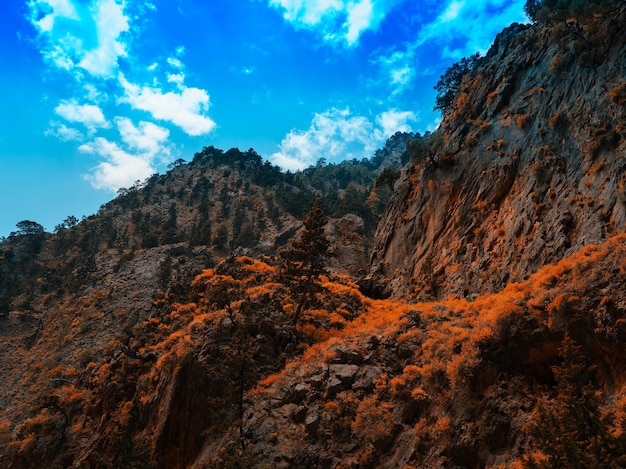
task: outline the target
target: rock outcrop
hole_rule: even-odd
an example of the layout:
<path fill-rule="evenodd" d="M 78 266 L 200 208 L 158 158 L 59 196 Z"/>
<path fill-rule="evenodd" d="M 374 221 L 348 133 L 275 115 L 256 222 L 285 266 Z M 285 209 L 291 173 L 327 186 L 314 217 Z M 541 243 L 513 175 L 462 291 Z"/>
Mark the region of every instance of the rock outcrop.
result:
<path fill-rule="evenodd" d="M 282 174 L 252 151 L 204 149 L 189 165 L 182 164 L 129 190 L 79 224 L 39 238 L 16 236 L 0 246 L 0 466 L 15 469 L 59 467 L 290 468 L 626 467 L 626 139 L 626 5 L 607 1 L 612 14 L 551 25 L 514 25 L 498 36 L 482 65 L 466 77 L 453 109 L 432 141 L 439 144 L 436 156 L 410 162 L 397 181 L 398 170 L 365 173 L 354 165 L 320 165 L 301 174 Z M 305 245 L 332 245 L 333 260 L 322 270 L 322 256 L 309 259 L 295 251 L 287 264 L 277 254 L 301 229 L 302 208 L 321 194 L 336 216 Z M 393 189 L 394 194 L 377 228 L 372 266 L 365 262 L 374 219 Z M 408 136 L 399 134 L 389 141 L 387 155 L 402 162 L 401 142 Z M 358 287 L 350 276 L 370 270 Z"/>
<path fill-rule="evenodd" d="M 441 125 L 443 140 L 435 162 L 414 162 L 403 174 L 393 198 L 378 227 L 371 271 L 394 295 L 408 294 L 420 298 L 465 297 L 500 290 L 509 282 L 522 280 L 543 265 L 555 262 L 586 245 L 600 242 L 626 227 L 626 44 L 623 34 L 626 23 L 626 6 L 620 5 L 607 16 L 593 16 L 584 23 L 564 22 L 550 27 L 514 25 L 499 34 L 480 67 L 465 79 L 453 111 Z"/>

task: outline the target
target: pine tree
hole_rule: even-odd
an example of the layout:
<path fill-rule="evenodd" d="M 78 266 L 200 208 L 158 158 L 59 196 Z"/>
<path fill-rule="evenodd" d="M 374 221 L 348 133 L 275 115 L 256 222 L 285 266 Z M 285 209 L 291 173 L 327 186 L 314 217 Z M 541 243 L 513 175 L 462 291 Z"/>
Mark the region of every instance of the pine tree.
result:
<path fill-rule="evenodd" d="M 286 284 L 297 303 L 296 310 L 292 318 L 293 324 L 297 322 L 303 310 L 311 305 L 317 293 L 323 291 L 320 276 L 327 273 L 326 263 L 330 255 L 329 250 L 330 244 L 324 233 L 324 228 L 327 223 L 326 217 L 320 206 L 320 200 L 318 197 L 304 220 L 304 230 L 299 239 L 293 241 L 290 248 L 283 250 L 280 254 L 284 262 L 281 274 L 281 281 Z"/>
<path fill-rule="evenodd" d="M 593 369 L 581 348 L 567 334 L 562 341 L 560 353 L 563 360 L 562 364 L 553 368 L 554 375 L 557 382 L 555 400 L 546 400 L 540 405 L 538 416 L 529 428 L 529 433 L 533 440 L 535 449 L 541 453 L 540 457 L 527 456 L 525 466 L 529 468 L 611 468 L 624 467 L 626 460 L 623 437 L 615 437 L 611 431 L 613 422 L 612 414 L 603 412 L 601 408 L 601 395 L 593 385 Z"/>

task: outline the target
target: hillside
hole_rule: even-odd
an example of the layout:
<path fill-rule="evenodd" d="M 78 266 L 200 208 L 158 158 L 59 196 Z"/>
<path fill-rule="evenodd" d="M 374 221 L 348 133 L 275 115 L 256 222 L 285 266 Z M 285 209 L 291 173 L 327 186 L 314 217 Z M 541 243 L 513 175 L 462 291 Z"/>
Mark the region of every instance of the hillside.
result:
<path fill-rule="evenodd" d="M 298 173 L 283 173 L 254 152 L 204 147 L 190 162 L 176 161 L 168 172 L 123 190 L 96 214 L 79 221 L 69 217 L 51 235 L 30 222 L 0 244 L 0 438 L 0 466 L 14 469 L 62 467 L 117 468 L 499 468 L 626 467 L 626 192 L 626 38 L 626 5 L 606 0 L 602 14 L 547 16 L 530 25 L 514 25 L 499 34 L 487 55 L 463 75 L 438 131 L 427 135 L 396 134 L 369 160 L 317 165 Z"/>
<path fill-rule="evenodd" d="M 421 298 L 443 298 L 451 294 L 464 297 L 501 290 L 509 282 L 522 280 L 543 265 L 555 262 L 589 244 L 599 243 L 626 227 L 626 204 L 624 155 L 626 151 L 626 81 L 624 60 L 626 45 L 622 39 L 626 19 L 625 6 L 618 3 L 611 11 L 584 19 L 529 26 L 514 25 L 499 34 L 482 63 L 466 76 L 439 132 L 440 143 L 433 161 L 419 157 L 407 168 L 390 206 L 378 226 L 372 271 L 395 295 L 407 294 Z"/>
<path fill-rule="evenodd" d="M 252 150 L 245 152 L 208 147 L 195 154 L 192 162 L 176 161 L 165 175 L 156 175 L 119 192 L 118 197 L 101 207 L 98 213 L 80 221 L 71 216 L 57 226 L 54 234 L 45 233 L 40 225 L 29 220 L 19 224 L 18 231 L 0 244 L 0 332 L 2 339 L 0 375 L 6 385 L 0 393 L 0 404 L 4 416 L 0 446 L 13 454 L 15 447 L 6 448 L 8 432 L 22 442 L 23 423 L 31 414 L 59 412 L 68 426 L 73 412 L 57 402 L 59 389 L 71 381 L 73 390 L 89 385 L 95 367 L 108 366 L 127 354 L 136 357 L 138 345 L 136 332 L 170 314 L 173 305 L 196 297 L 191 281 L 205 269 L 244 255 L 275 257 L 302 228 L 302 219 L 316 198 L 329 216 L 324 233 L 333 243 L 328 267 L 337 274 L 366 269 L 376 221 L 391 194 L 399 162 L 398 141 L 406 141 L 410 134 L 398 134 L 370 160 L 321 165 L 296 173 L 282 173 Z M 43 463 L 57 452 L 48 448 L 34 459 L 16 459 L 29 468 Z M 294 326 L 289 323 L 281 346 L 294 355 Z M 272 371 L 287 358 L 270 356 Z M 112 405 L 117 406 L 124 395 L 114 395 Z M 101 398 L 87 394 L 94 403 Z"/>
<path fill-rule="evenodd" d="M 225 152 L 210 146 L 195 154 L 191 163 L 180 160 L 172 164 L 167 174 L 153 176 L 130 187 L 118 190 L 118 197 L 100 207 L 98 213 L 80 221 L 71 215 L 56 227 L 54 235 L 47 233 L 36 222 L 26 221 L 25 226 L 0 244 L 0 313 L 32 309 L 30 303 L 34 296 L 51 292 L 76 294 L 83 288 L 97 288 L 118 275 L 136 283 L 133 289 L 146 291 L 145 305 L 150 305 L 148 298 L 159 292 L 174 288 L 181 279 L 189 280 L 203 269 L 234 252 L 273 255 L 296 234 L 306 213 L 318 196 L 330 221 L 326 230 L 336 249 L 332 267 L 339 272 L 367 268 L 376 220 L 384 210 L 399 172 L 391 168 L 398 166 L 397 140 L 404 142 L 411 134 L 398 134 L 373 159 L 315 166 L 298 173 L 283 173 L 251 149 L 245 152 L 233 148 Z M 153 284 L 149 285 L 128 273 L 136 270 Z M 23 297 L 24 291 L 29 291 L 30 298 Z"/>

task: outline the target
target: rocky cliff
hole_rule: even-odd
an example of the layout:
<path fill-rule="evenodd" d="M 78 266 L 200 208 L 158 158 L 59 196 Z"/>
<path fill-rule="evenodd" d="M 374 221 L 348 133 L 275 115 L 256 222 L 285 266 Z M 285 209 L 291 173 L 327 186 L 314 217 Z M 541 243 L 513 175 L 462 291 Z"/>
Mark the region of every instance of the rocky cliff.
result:
<path fill-rule="evenodd" d="M 626 467 L 626 257 L 625 212 L 626 5 L 607 1 L 611 14 L 509 28 L 500 34 L 481 65 L 468 73 L 439 131 L 413 147 L 412 161 L 402 170 L 380 170 L 379 163 L 320 165 L 296 174 L 283 174 L 252 151 L 202 149 L 189 164 L 177 163 L 166 176 L 156 176 L 123 192 L 96 215 L 51 234 L 22 234 L 0 243 L 0 466 L 15 469 L 60 467 L 97 468 L 496 468 Z M 364 260 L 374 221 L 394 188 L 393 194 L 377 228 L 371 268 Z M 402 161 L 402 135 L 396 135 L 378 157 Z M 300 221 L 317 196 L 322 196 L 303 229 Z M 330 221 L 324 228 L 320 205 Z"/>
<path fill-rule="evenodd" d="M 446 115 L 439 131 L 443 137 L 434 161 L 413 161 L 402 175 L 394 197 L 377 230 L 372 270 L 391 293 L 421 298 L 464 297 L 501 290 L 509 282 L 524 280 L 541 266 L 559 260 L 586 245 L 600 242 L 623 229 L 626 223 L 626 43 L 623 39 L 626 25 L 626 7 L 622 4 L 606 15 L 593 15 L 582 22 L 566 21 L 551 25 L 514 25 L 499 34 L 480 67 L 466 75 L 451 113 Z"/>

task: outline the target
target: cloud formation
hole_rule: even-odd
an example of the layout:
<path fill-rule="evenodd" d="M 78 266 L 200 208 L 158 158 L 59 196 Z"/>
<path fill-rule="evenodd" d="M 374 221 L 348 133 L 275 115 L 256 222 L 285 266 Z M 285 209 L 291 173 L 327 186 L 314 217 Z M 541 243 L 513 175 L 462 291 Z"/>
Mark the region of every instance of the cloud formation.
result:
<path fill-rule="evenodd" d="M 385 140 L 397 132 L 412 132 L 412 128 L 409 122 L 415 122 L 417 119 L 415 113 L 411 111 L 399 111 L 395 109 L 391 109 L 382 113 L 376 117 L 376 121 L 382 131 L 382 135 Z"/>
<path fill-rule="evenodd" d="M 92 175 L 86 176 L 86 178 L 92 185 L 95 189 L 104 189 L 115 191 L 122 187 L 130 187 L 137 180 L 143 180 L 155 172 L 149 161 L 138 156 L 132 155 L 119 147 L 117 143 L 109 141 L 102 137 L 98 137 L 92 142 L 81 146 L 79 150 L 85 153 L 94 154 L 105 160 L 98 164 Z"/>
<path fill-rule="evenodd" d="M 82 141 L 86 138 L 83 133 L 76 129 L 68 126 L 60 122 L 52 121 L 49 126 L 49 128 L 45 131 L 45 135 L 48 136 L 57 138 L 62 141 Z"/>
<path fill-rule="evenodd" d="M 157 87 L 139 86 L 131 83 L 121 74 L 119 80 L 125 92 L 120 101 L 130 104 L 133 109 L 149 112 L 156 119 L 170 122 L 179 127 L 188 135 L 197 136 L 206 134 L 215 128 L 216 124 L 212 119 L 205 115 L 209 107 L 209 96 L 205 90 L 197 88 L 183 86 L 182 81 L 178 84 L 179 92 L 168 91 L 164 92 Z"/>
<path fill-rule="evenodd" d="M 424 54 L 432 55 L 434 49 L 439 52 L 441 62 L 455 61 L 478 52 L 485 53 L 504 24 L 528 21 L 523 12 L 524 0 L 450 0 L 439 5 L 440 7 L 430 22 L 426 22 L 417 33 L 415 40 L 404 44 L 399 50 L 389 51 L 374 58 L 373 62 L 378 64 L 381 75 L 386 82 L 393 95 L 399 95 L 411 88 L 416 76 L 433 74 L 433 70 L 420 69 L 419 64 Z M 429 58 L 423 62 L 432 62 L 432 57 Z"/>
<path fill-rule="evenodd" d="M 165 145 L 169 136 L 169 130 L 149 122 L 141 121 L 137 128 L 129 118 L 121 117 L 115 119 L 118 130 L 123 141 L 131 150 L 138 152 L 151 161 L 157 157 L 164 159 L 169 154 L 169 150 Z"/>
<path fill-rule="evenodd" d="M 415 50 L 408 47 L 406 51 L 396 51 L 387 56 L 384 55 L 376 58 L 374 62 L 378 64 L 385 79 L 391 91 L 392 95 L 397 95 L 401 94 L 409 88 L 417 73 L 415 68 L 416 64 Z"/>
<path fill-rule="evenodd" d="M 93 155 L 102 160 L 87 178 L 95 188 L 114 190 L 149 176 L 156 171 L 155 166 L 172 155 L 168 144 L 169 130 L 152 122 L 143 121 L 135 126 L 130 116 L 146 111 L 155 119 L 175 125 L 191 136 L 205 135 L 217 125 L 206 114 L 209 107 L 209 95 L 204 89 L 185 86 L 185 65 L 181 59 L 185 52 L 184 46 L 177 47 L 173 55 L 164 59 L 162 69 L 157 62 L 149 61 L 147 66 L 131 55 L 131 19 L 137 16 L 126 11 L 132 8 L 156 9 L 153 5 L 127 0 L 28 0 L 29 19 L 37 32 L 37 44 L 46 63 L 56 70 L 64 71 L 73 79 L 74 97 L 61 100 L 53 110 L 60 120 L 52 120 L 45 134 L 66 141 L 82 142 L 78 149 L 81 153 Z M 105 111 L 111 115 L 129 114 L 114 119 L 118 134 L 117 140 L 111 140 L 110 134 L 103 136 L 99 131 L 112 127 L 105 117 Z M 146 69 L 150 71 L 153 79 L 153 86 L 141 86 L 133 84 L 135 76 L 145 76 Z M 159 86 L 159 78 L 169 83 L 173 90 L 162 90 Z M 123 59 L 128 80 L 118 67 Z"/>
<path fill-rule="evenodd" d="M 348 159 L 368 157 L 372 155 L 376 149 L 383 145 L 386 139 L 398 131 L 411 132 L 411 127 L 409 123 L 417 120 L 413 112 L 392 109 L 382 113 L 376 117 L 374 122 L 363 116 L 353 115 L 348 107 L 344 109 L 332 108 L 322 113 L 318 113 L 313 117 L 310 127 L 306 130 L 293 130 L 286 135 L 281 142 L 279 151 L 270 156 L 270 160 L 282 168 L 288 170 L 297 170 L 305 168 L 316 163 L 318 159 L 323 158 L 330 162 Z"/>
<path fill-rule="evenodd" d="M 457 60 L 464 56 L 470 55 L 478 51 L 482 53 L 486 52 L 492 43 L 495 36 L 502 29 L 502 25 L 527 21 L 524 11 L 525 0 L 457 0 L 445 2 L 445 7 L 433 21 L 422 28 L 418 34 L 418 39 L 411 47 L 418 47 L 427 42 L 432 42 L 443 45 L 442 56 Z M 455 38 L 453 43 L 459 46 L 452 45 L 451 38 Z"/>
<path fill-rule="evenodd" d="M 295 27 L 318 31 L 326 41 L 333 43 L 343 43 L 348 46 L 356 45 L 360 37 L 365 31 L 376 29 L 380 23 L 395 5 L 399 3 L 400 0 L 269 0 L 269 5 L 283 11 L 283 18 L 288 22 L 293 23 Z"/>
<path fill-rule="evenodd" d="M 83 124 L 90 132 L 94 132 L 98 128 L 106 128 L 111 126 L 106 120 L 102 110 L 97 105 L 87 104 L 80 105 L 74 100 L 70 100 L 68 101 L 62 101 L 55 109 L 56 114 L 57 114 L 69 122 Z"/>
<path fill-rule="evenodd" d="M 115 120 L 123 145 L 116 142 L 112 142 L 102 137 L 97 137 L 93 141 L 80 146 L 79 150 L 84 153 L 94 155 L 103 160 L 94 169 L 93 174 L 86 177 L 94 188 L 115 191 L 122 187 L 129 187 L 137 180 L 142 181 L 156 172 L 154 165 L 160 160 L 165 160 L 171 154 L 167 144 L 169 130 L 149 122 L 141 122 L 136 127 L 129 118 L 117 117 Z"/>
<path fill-rule="evenodd" d="M 108 78 L 115 75 L 118 67 L 118 58 L 127 56 L 127 48 L 122 35 L 129 30 L 129 18 L 124 13 L 124 4 L 114 0 L 94 0 L 88 3 L 71 0 L 32 0 L 27 3 L 31 22 L 38 31 L 41 51 L 45 59 L 58 68 L 77 73 L 84 71 L 95 77 Z"/>

